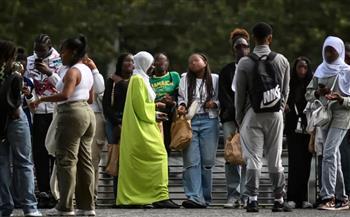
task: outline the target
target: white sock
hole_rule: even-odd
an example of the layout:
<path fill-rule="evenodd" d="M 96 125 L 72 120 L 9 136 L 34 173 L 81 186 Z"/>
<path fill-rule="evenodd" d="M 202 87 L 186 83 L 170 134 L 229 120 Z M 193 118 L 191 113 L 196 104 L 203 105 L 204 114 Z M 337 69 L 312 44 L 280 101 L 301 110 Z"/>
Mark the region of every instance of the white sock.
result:
<path fill-rule="evenodd" d="M 249 196 L 249 201 L 257 201 L 257 196 Z"/>
<path fill-rule="evenodd" d="M 281 204 L 285 203 L 284 202 L 284 200 L 282 196 L 281 198 L 277 199 L 276 197 L 274 201 L 276 201 L 280 203 Z"/>

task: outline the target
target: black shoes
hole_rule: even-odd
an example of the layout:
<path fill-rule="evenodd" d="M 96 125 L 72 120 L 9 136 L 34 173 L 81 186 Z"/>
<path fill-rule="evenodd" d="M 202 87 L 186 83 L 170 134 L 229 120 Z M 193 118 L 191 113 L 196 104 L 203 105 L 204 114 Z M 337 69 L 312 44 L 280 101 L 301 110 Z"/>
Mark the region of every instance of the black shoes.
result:
<path fill-rule="evenodd" d="M 258 201 L 252 201 L 248 200 L 246 208 L 247 213 L 248 212 L 259 212 L 259 210 Z"/>
<path fill-rule="evenodd" d="M 169 199 L 167 200 L 166 200 L 155 202 L 151 205 L 153 205 L 153 208 L 158 209 L 166 208 L 169 209 L 175 209 L 180 208 L 180 206 L 171 200 Z"/>
<path fill-rule="evenodd" d="M 272 212 L 292 212 L 292 208 L 287 204 L 289 203 L 281 203 L 277 201 L 275 201 L 273 206 L 272 208 Z"/>
<path fill-rule="evenodd" d="M 182 206 L 185 208 L 193 209 L 197 209 L 206 208 L 206 206 L 204 205 L 199 204 L 191 200 L 186 200 L 182 202 Z"/>
<path fill-rule="evenodd" d="M 42 209 L 46 209 L 48 208 L 50 209 L 55 207 L 57 203 L 57 202 L 53 196 L 50 193 L 42 192 L 37 196 L 38 200 L 38 208 Z"/>

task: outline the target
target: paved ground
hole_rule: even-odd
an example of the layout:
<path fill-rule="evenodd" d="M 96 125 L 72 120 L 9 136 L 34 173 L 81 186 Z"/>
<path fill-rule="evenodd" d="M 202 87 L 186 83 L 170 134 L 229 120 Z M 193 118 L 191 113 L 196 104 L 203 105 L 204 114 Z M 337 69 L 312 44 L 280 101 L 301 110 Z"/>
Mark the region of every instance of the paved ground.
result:
<path fill-rule="evenodd" d="M 183 217 L 187 216 L 196 217 L 224 217 L 226 216 L 233 217 L 271 217 L 275 216 L 278 217 L 290 216 L 295 217 L 314 217 L 323 216 L 327 217 L 340 216 L 350 216 L 350 210 L 342 211 L 329 211 L 307 210 L 295 210 L 289 213 L 272 213 L 270 209 L 261 209 L 259 213 L 246 213 L 245 210 L 240 209 L 240 210 L 227 209 L 217 208 L 210 208 L 206 209 L 195 209 L 191 210 L 187 209 L 167 210 L 156 210 L 128 209 L 96 209 L 97 216 L 106 217 L 112 216 L 119 217 L 176 217 L 178 216 Z M 16 210 L 14 214 L 16 215 L 22 215 L 22 212 L 20 210 Z M 48 211 L 44 210 L 43 209 L 42 213 L 44 214 Z"/>

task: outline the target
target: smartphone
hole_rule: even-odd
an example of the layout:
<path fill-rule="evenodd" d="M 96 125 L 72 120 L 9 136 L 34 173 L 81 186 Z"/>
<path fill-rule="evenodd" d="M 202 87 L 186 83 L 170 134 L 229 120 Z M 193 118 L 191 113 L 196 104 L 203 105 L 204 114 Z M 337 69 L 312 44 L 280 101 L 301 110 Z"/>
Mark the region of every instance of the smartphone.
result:
<path fill-rule="evenodd" d="M 43 61 L 43 59 L 42 58 L 38 58 L 36 59 L 35 59 L 34 63 L 42 63 Z"/>
<path fill-rule="evenodd" d="M 165 113 L 161 112 L 157 112 L 156 114 L 156 118 L 160 120 L 167 120 L 165 121 L 169 120 L 168 117 L 169 116 Z"/>

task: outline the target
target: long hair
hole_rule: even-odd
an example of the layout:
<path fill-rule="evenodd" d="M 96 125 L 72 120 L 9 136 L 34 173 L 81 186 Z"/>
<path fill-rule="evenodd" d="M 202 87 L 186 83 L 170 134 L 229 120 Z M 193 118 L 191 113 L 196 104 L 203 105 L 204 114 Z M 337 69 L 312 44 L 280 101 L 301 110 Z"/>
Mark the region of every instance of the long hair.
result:
<path fill-rule="evenodd" d="M 11 65 L 6 65 L 8 61 L 16 59 L 15 58 L 17 50 L 15 45 L 13 42 L 2 40 L 0 40 L 0 74 L 0 80 L 3 80 L 4 78 L 5 73 L 8 73 L 11 69 Z"/>
<path fill-rule="evenodd" d="M 12 58 L 13 60 L 16 54 L 16 47 L 14 43 L 9 41 L 1 40 L 0 41 L 0 66 L 4 63 L 5 63 L 11 59 Z"/>
<path fill-rule="evenodd" d="M 115 75 L 117 75 L 121 77 L 122 77 L 122 69 L 123 63 L 126 57 L 133 54 L 129 53 L 122 53 L 122 55 L 121 53 L 117 59 L 116 68 Z"/>
<path fill-rule="evenodd" d="M 301 57 L 296 58 L 294 62 L 291 70 L 290 88 L 292 90 L 294 90 L 297 85 L 298 82 L 303 82 L 303 88 L 306 88 L 310 81 L 312 80 L 313 74 L 311 67 L 311 63 L 309 59 L 308 58 L 304 56 L 299 56 Z M 297 63 L 301 61 L 305 61 L 307 65 L 308 68 L 307 69 L 306 77 L 302 79 L 299 79 L 297 75 Z"/>
<path fill-rule="evenodd" d="M 87 51 L 87 40 L 85 36 L 83 35 L 79 35 L 78 37 L 66 39 L 63 43 L 61 47 L 62 48 L 66 48 L 74 52 L 73 53 L 73 58 L 71 62 L 70 61 L 69 66 L 72 66 L 78 62 L 86 55 Z"/>
<path fill-rule="evenodd" d="M 204 54 L 200 53 L 195 53 L 190 56 L 196 55 L 200 56 L 202 59 L 206 64 L 204 76 L 201 85 L 205 84 L 207 96 L 205 102 L 209 101 L 214 95 L 213 83 L 212 81 L 211 70 L 209 64 L 208 59 Z M 187 78 L 188 86 L 188 107 L 192 104 L 194 96 L 196 95 L 196 77 L 195 73 L 188 68 Z"/>

